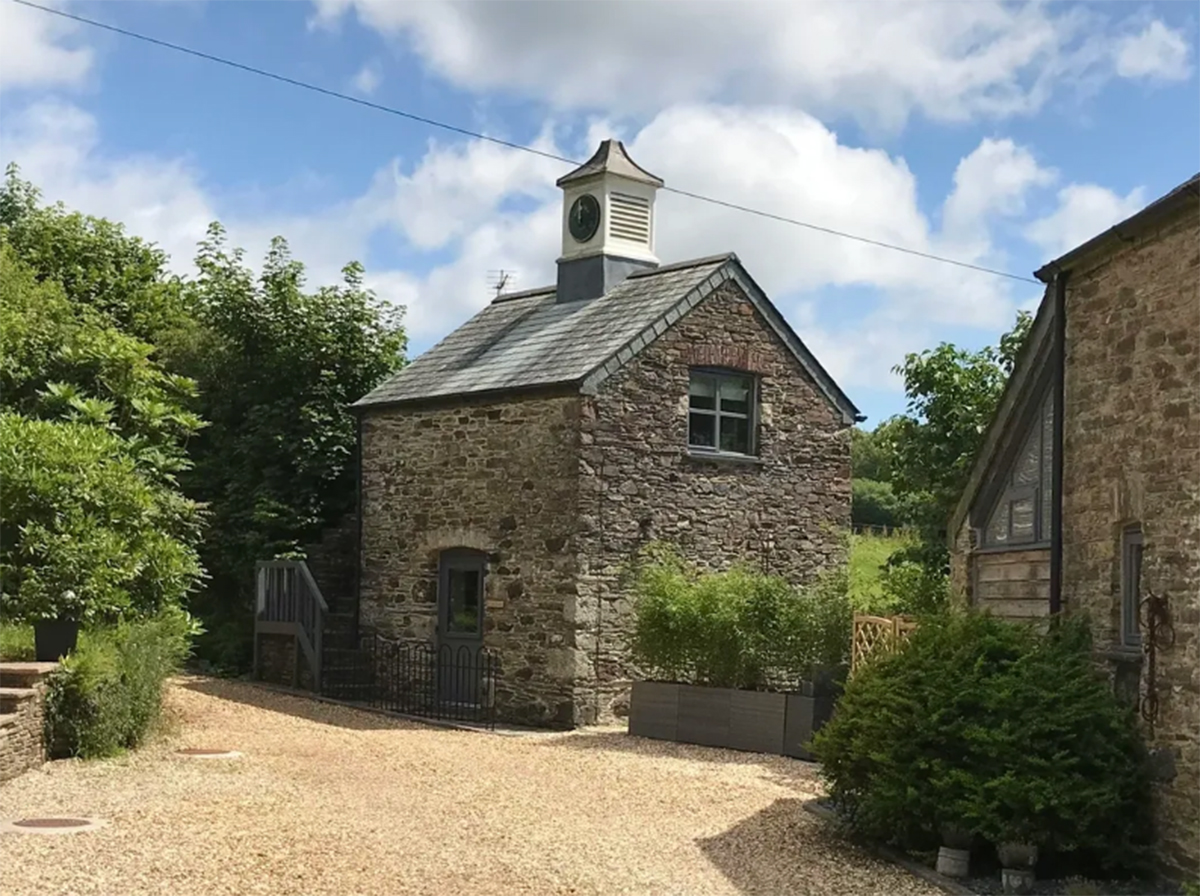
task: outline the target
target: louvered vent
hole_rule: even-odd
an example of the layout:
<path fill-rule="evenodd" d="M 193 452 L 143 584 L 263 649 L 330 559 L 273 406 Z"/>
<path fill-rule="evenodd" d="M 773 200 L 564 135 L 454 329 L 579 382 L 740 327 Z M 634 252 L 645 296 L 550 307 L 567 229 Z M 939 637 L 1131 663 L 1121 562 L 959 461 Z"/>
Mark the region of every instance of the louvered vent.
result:
<path fill-rule="evenodd" d="M 610 195 L 610 236 L 648 246 L 650 242 L 650 202 L 643 198 L 613 191 Z"/>

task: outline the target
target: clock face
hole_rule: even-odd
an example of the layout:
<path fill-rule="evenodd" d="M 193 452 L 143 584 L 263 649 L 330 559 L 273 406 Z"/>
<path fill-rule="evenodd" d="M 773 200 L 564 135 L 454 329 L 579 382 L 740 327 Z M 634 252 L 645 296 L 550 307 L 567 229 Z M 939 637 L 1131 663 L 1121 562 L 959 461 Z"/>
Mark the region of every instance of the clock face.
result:
<path fill-rule="evenodd" d="M 600 223 L 601 215 L 601 208 L 597 199 L 588 193 L 577 198 L 571 207 L 568 214 L 568 226 L 570 234 L 577 242 L 584 243 L 591 239 L 597 231 Z"/>

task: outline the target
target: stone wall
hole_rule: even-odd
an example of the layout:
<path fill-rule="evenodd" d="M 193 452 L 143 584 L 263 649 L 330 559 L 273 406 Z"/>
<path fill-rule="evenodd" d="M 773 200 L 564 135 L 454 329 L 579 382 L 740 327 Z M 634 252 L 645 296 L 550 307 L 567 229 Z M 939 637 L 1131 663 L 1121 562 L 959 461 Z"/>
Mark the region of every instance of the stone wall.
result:
<path fill-rule="evenodd" d="M 575 548 L 580 575 L 574 638 L 586 657 L 577 699 L 603 721 L 625 714 L 632 669 L 628 659 L 628 640 L 634 616 L 630 596 L 618 580 L 624 568 L 642 545 L 654 539 L 675 543 L 691 561 L 716 570 L 739 560 L 754 561 L 798 584 L 810 581 L 818 571 L 843 558 L 841 536 L 850 522 L 850 460 L 848 427 L 736 285 L 728 281 L 610 379 L 583 406 L 579 464 L 581 497 L 580 533 Z M 760 375 L 759 457 L 751 460 L 698 459 L 687 451 L 689 367 L 693 365 L 738 367 Z"/>
<path fill-rule="evenodd" d="M 1141 523 L 1144 542 L 1142 591 L 1169 597 L 1175 632 L 1175 645 L 1157 653 L 1157 691 L 1161 711 L 1150 735 L 1164 773 L 1157 793 L 1164 862 L 1173 870 L 1195 872 L 1200 862 L 1200 522 L 1200 229 L 1194 204 L 1190 214 L 1159 232 L 1143 235 L 1094 270 L 1076 270 L 1068 281 L 1064 439 L 1064 608 L 1090 612 L 1098 647 L 1117 644 L 1119 634 L 1121 528 L 1130 523 Z"/>
<path fill-rule="evenodd" d="M 975 537 L 969 518 L 963 520 L 950 545 L 950 557 L 949 570 L 951 603 L 961 607 L 970 605 L 974 602 L 973 581 L 973 564 L 975 544 Z"/>
<path fill-rule="evenodd" d="M 31 769 L 37 768 L 45 762 L 47 757 L 44 739 L 44 711 L 45 677 L 58 664 L 46 663 L 0 662 L 0 686 L 11 690 L 11 695 L 5 698 L 15 705 L 6 705 L 0 715 L 0 783 L 10 780 Z"/>
<path fill-rule="evenodd" d="M 296 685 L 296 653 L 297 647 L 294 634 L 257 634 L 258 678 L 269 683 L 291 686 Z"/>
<path fill-rule="evenodd" d="M 498 402 L 464 401 L 452 406 L 378 409 L 363 419 L 363 558 L 360 630 L 406 640 L 435 641 L 439 552 L 463 546 L 486 552 L 484 631 L 486 645 L 498 652 L 501 674 L 496 693 L 497 714 L 509 720 L 568 726 L 585 722 L 574 699 L 575 679 L 584 672 L 575 639 L 577 553 L 579 396 L 512 398 Z"/>

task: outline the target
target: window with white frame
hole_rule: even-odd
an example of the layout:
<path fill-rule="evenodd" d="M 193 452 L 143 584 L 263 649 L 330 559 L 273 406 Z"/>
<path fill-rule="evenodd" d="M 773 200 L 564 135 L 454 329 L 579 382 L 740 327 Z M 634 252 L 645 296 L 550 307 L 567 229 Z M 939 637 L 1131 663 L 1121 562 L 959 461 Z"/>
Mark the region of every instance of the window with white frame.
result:
<path fill-rule="evenodd" d="M 757 392 L 755 378 L 749 375 L 696 368 L 690 374 L 688 445 L 692 451 L 745 455 L 753 455 L 756 450 L 755 440 Z"/>
<path fill-rule="evenodd" d="M 1128 647 L 1139 647 L 1141 643 L 1139 613 L 1141 601 L 1141 583 L 1143 548 L 1143 539 L 1140 524 L 1124 528 L 1121 537 L 1121 645 Z"/>

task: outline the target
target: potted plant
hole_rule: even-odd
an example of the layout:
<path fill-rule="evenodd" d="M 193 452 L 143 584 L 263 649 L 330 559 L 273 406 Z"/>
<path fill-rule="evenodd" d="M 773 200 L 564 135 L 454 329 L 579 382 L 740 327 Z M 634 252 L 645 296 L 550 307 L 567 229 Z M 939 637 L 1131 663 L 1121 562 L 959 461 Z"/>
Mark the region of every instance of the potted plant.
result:
<path fill-rule="evenodd" d="M 970 850 L 974 837 L 973 832 L 960 820 L 942 822 L 939 827 L 943 845 L 939 848 L 936 866 L 938 872 L 949 877 L 966 878 L 969 872 Z"/>
<path fill-rule="evenodd" d="M 1018 839 L 997 843 L 997 852 L 1002 868 L 1001 872 L 1003 888 L 1006 893 L 1022 894 L 1031 892 L 1035 881 L 1034 869 L 1038 856 L 1038 846 L 1023 839 Z"/>
<path fill-rule="evenodd" d="M 79 598 L 74 590 L 67 588 L 57 598 L 51 599 L 46 595 L 27 610 L 27 616 L 32 617 L 35 642 L 35 659 L 39 662 L 56 662 L 75 649 L 81 622 L 85 609 L 83 600 Z"/>

